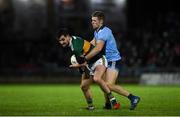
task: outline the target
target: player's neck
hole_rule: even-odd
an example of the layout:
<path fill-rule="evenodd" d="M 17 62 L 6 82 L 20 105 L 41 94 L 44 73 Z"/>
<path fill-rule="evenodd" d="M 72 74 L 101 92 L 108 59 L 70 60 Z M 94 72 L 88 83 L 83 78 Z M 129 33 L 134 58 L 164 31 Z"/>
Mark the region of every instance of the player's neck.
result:
<path fill-rule="evenodd" d="M 103 27 L 105 26 L 103 24 L 99 26 L 96 30 L 97 32 Z"/>

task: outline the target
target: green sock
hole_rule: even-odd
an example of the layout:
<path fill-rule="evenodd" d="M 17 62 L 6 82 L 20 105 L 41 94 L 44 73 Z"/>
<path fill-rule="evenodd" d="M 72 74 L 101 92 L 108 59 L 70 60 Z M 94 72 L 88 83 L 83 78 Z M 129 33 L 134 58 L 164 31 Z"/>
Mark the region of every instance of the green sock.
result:
<path fill-rule="evenodd" d="M 93 106 L 93 102 L 92 98 L 88 98 L 87 101 L 88 106 Z"/>

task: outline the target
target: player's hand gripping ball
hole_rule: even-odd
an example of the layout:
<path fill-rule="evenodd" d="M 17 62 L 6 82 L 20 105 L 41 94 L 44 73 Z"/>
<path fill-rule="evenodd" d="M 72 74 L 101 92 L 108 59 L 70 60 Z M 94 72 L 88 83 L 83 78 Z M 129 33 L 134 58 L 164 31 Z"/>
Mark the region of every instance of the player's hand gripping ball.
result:
<path fill-rule="evenodd" d="M 78 64 L 77 60 L 74 54 L 73 56 L 72 54 L 71 59 L 71 64 L 73 65 L 74 64 Z"/>

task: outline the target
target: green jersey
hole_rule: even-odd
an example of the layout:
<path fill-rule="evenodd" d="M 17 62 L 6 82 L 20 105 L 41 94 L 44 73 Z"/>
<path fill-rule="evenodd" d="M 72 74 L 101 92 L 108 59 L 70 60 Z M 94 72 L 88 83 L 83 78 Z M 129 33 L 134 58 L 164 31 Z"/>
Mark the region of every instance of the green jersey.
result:
<path fill-rule="evenodd" d="M 76 57 L 83 55 L 87 55 L 95 46 L 94 46 L 89 42 L 85 40 L 84 40 L 81 38 L 76 36 L 72 36 L 72 40 L 70 42 L 70 46 L 73 53 L 73 55 L 74 53 Z M 101 52 L 99 53 L 89 60 L 88 63 L 91 63 L 89 64 L 93 63 L 102 57 L 103 53 L 104 52 Z"/>

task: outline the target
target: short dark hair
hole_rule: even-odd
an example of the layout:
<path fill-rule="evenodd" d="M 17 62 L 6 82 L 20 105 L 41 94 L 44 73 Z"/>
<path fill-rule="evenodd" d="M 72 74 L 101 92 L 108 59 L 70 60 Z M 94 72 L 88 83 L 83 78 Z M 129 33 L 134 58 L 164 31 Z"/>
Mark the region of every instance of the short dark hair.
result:
<path fill-rule="evenodd" d="M 57 40 L 60 36 L 64 35 L 65 36 L 70 35 L 71 37 L 71 31 L 67 28 L 61 28 L 56 32 L 56 36 Z"/>
<path fill-rule="evenodd" d="M 105 21 L 105 16 L 104 12 L 100 11 L 96 11 L 92 13 L 92 17 L 98 17 L 98 19 Z"/>

